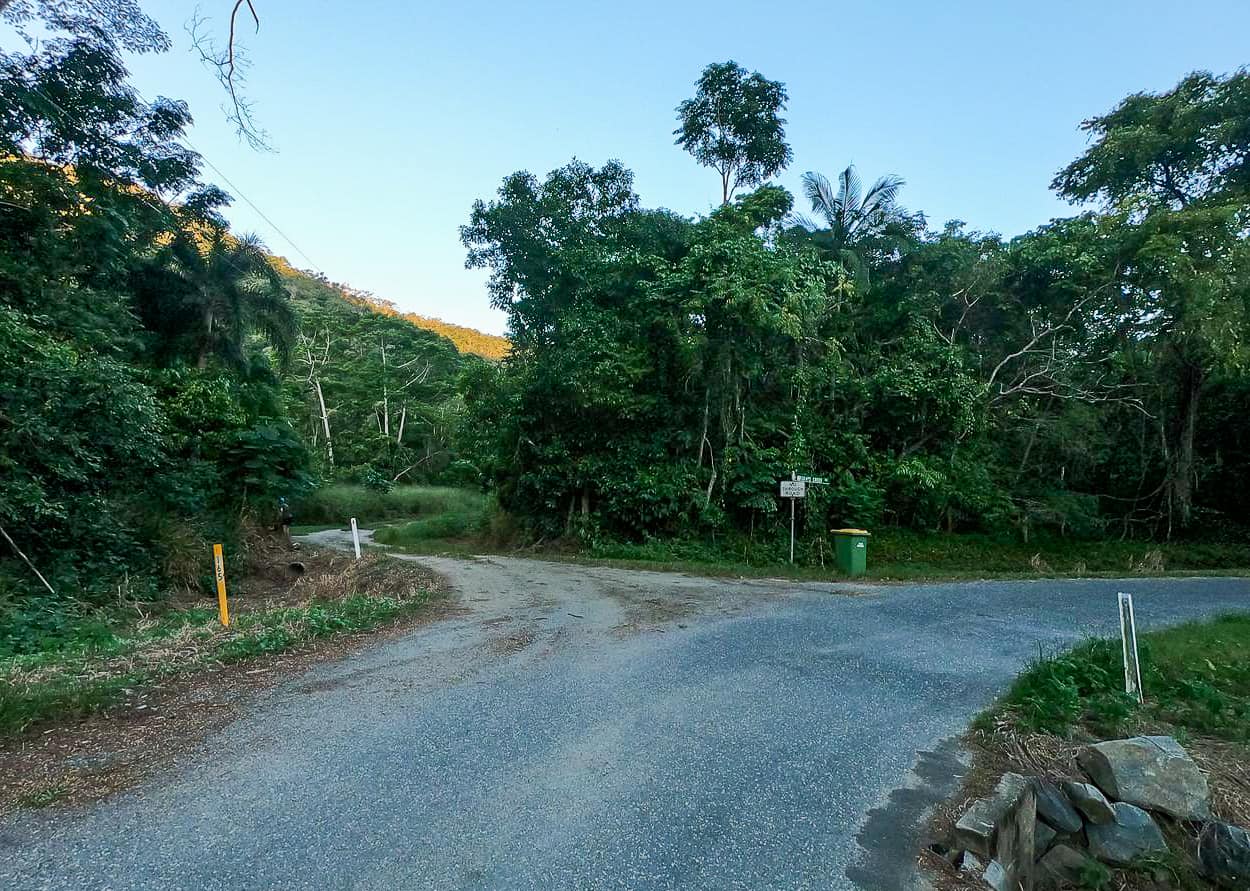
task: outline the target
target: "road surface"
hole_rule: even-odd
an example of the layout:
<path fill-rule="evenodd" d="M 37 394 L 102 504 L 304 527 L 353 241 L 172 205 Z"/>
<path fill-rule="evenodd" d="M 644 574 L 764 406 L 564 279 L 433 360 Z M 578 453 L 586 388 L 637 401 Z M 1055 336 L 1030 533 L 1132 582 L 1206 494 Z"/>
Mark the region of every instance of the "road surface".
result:
<path fill-rule="evenodd" d="M 913 885 L 915 833 L 926 806 L 950 793 L 957 768 L 953 739 L 1037 651 L 1117 629 L 1115 591 L 1133 590 L 1140 624 L 1150 626 L 1250 607 L 1250 583 L 1239 579 L 1032 581 L 878 586 L 710 579 L 496 557 L 422 559 L 452 580 L 463 609 L 448 618 L 337 663 L 325 664 L 259 697 L 248 715 L 207 740 L 193 756 L 132 790 L 79 811 L 25 811 L 0 822 L 0 888 L 128 888 L 475 889 L 861 888 L 894 891 Z"/>

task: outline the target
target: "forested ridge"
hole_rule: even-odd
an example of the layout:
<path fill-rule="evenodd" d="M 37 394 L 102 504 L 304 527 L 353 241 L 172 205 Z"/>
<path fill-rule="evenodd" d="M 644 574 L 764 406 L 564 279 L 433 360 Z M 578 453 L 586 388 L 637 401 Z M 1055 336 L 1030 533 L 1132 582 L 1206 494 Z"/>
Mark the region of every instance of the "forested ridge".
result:
<path fill-rule="evenodd" d="M 507 338 L 482 332 L 476 329 L 447 322 L 441 319 L 401 310 L 392 302 L 379 297 L 369 292 L 360 291 L 344 284 L 330 282 L 322 275 L 295 268 L 283 256 L 270 256 L 271 263 L 280 274 L 296 282 L 295 291 L 300 292 L 299 280 L 311 279 L 339 294 L 346 302 L 365 308 L 382 315 L 401 318 L 415 326 L 442 336 L 451 341 L 461 353 L 473 355 L 492 360 L 502 359 L 508 353 L 509 345 Z"/>
<path fill-rule="evenodd" d="M 129 86 L 121 52 L 160 51 L 165 37 L 131 5 L 105 27 L 42 6 L 51 35 L 20 51 L 0 53 L 0 539 L 0 651 L 39 649 L 70 633 L 100 609 L 124 610 L 161 600 L 173 589 L 212 590 L 211 543 L 223 542 L 232 567 L 240 567 L 251 535 L 275 522 L 277 498 L 296 500 L 324 480 L 349 479 L 383 489 L 400 481 L 437 479 L 454 461 L 448 446 L 459 404 L 456 382 L 465 364 L 483 360 L 462 355 L 450 341 L 399 316 L 385 304 L 288 267 L 253 236 L 230 232 L 221 213 L 231 197 L 200 177 L 201 159 L 180 141 L 192 118 L 186 104 L 163 98 L 145 99 Z M 33 8 L 18 4 L 4 14 L 29 17 Z"/>
<path fill-rule="evenodd" d="M 1192 74 L 1166 93 L 1136 95 L 1084 124 L 1090 147 L 1053 180 L 1075 211 L 1010 240 L 957 221 L 937 227 L 905 203 L 906 181 L 891 173 L 865 183 L 853 167 L 804 174 L 798 197 L 772 181 L 796 159 L 785 138 L 786 88 L 731 62 L 709 66 L 677 113 L 676 143 L 706 168 L 719 208 L 698 217 L 643 206 L 625 164 L 572 162 L 541 177 L 521 170 L 472 207 L 461 233 L 469 266 L 489 271 L 488 299 L 508 316 L 508 341 L 402 314 L 387 302 L 292 268 L 251 235 L 230 232 L 223 214 L 231 197 L 201 177 L 201 159 L 181 141 L 192 117 L 181 101 L 144 98 L 129 86 L 122 53 L 163 50 L 163 35 L 52 16 L 47 38 L 0 56 L 0 604 L 0 648 L 34 650 L 97 609 L 158 600 L 174 589 L 209 589 L 213 541 L 239 560 L 252 530 L 272 525 L 276 503 L 343 480 L 382 491 L 414 481 L 472 486 L 490 494 L 492 517 L 517 540 L 597 547 L 605 542 L 731 542 L 760 563 L 778 559 L 787 529 L 777 483 L 797 472 L 831 479 L 810 489 L 800 511 L 799 561 L 818 565 L 828 551 L 828 529 L 849 525 L 939 533 L 984 532 L 1013 539 L 1244 539 L 1250 386 L 1244 358 L 1250 296 L 1250 74 Z"/>

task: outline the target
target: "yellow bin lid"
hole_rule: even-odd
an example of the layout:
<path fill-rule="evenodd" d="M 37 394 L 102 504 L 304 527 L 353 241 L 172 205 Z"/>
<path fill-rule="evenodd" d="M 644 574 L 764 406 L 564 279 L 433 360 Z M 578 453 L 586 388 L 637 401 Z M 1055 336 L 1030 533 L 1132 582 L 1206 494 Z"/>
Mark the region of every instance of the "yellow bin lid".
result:
<path fill-rule="evenodd" d="M 859 535 L 866 536 L 870 536 L 870 534 L 867 530 L 850 528 L 840 529 L 830 530 L 832 534 Z"/>

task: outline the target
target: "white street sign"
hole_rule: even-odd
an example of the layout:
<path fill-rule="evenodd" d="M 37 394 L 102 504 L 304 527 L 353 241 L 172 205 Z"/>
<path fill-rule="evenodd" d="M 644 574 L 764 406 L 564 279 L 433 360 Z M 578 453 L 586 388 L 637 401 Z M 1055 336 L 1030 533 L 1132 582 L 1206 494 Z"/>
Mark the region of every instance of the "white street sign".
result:
<path fill-rule="evenodd" d="M 780 486 L 780 496 L 786 498 L 805 498 L 806 494 L 806 483 L 802 481 L 781 481 Z"/>

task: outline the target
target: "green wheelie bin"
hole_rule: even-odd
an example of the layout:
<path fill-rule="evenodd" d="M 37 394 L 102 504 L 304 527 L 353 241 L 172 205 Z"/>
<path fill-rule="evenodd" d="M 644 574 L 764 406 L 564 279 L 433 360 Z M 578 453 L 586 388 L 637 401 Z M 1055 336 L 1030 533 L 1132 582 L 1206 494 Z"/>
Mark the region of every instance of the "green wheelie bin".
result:
<path fill-rule="evenodd" d="M 864 529 L 847 529 L 830 530 L 834 538 L 836 564 L 840 572 L 849 576 L 862 576 L 866 571 L 867 540 L 871 534 Z"/>

